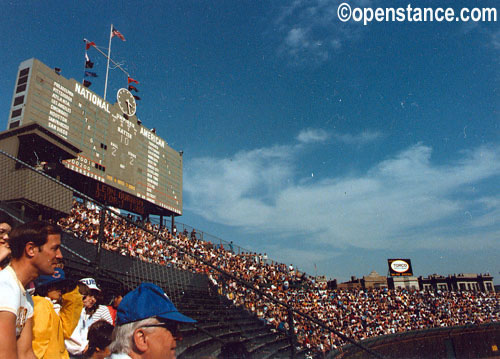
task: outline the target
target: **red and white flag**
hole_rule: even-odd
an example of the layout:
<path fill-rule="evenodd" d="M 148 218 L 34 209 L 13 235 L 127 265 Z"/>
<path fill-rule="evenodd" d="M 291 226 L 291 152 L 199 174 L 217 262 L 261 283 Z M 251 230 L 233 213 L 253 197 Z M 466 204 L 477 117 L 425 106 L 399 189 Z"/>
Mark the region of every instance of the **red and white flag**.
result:
<path fill-rule="evenodd" d="M 126 41 L 123 35 L 113 26 L 112 33 L 112 37 L 116 36 L 120 38 L 122 41 Z"/>

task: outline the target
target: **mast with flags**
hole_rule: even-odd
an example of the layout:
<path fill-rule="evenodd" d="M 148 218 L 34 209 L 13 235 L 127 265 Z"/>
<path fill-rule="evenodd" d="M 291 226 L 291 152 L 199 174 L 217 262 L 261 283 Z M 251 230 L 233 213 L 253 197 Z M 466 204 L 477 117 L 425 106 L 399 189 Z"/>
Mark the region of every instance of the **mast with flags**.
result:
<path fill-rule="evenodd" d="M 111 25 L 110 34 L 109 38 L 109 42 L 107 60 L 106 76 L 105 81 L 104 96 L 104 100 L 106 100 L 107 88 L 109 69 L 110 58 L 111 46 L 111 41 L 114 36 L 115 36 L 119 37 L 122 41 L 126 41 L 124 36 L 116 29 L 114 27 L 112 23 Z"/>
<path fill-rule="evenodd" d="M 96 44 L 94 41 L 91 41 L 84 38 L 85 46 L 85 65 L 84 78 L 83 83 L 85 87 L 89 87 L 92 83 L 85 78 L 90 77 L 97 77 L 96 73 L 88 70 L 93 68 L 94 64 L 90 59 L 87 52 L 92 47 L 96 49 L 100 53 L 107 59 L 106 75 L 105 80 L 104 94 L 103 98 L 106 100 L 108 80 L 109 76 L 109 71 L 110 61 L 117 68 L 118 68 L 127 76 L 127 80 L 128 90 L 138 92 L 140 91 L 134 86 L 130 84 L 132 83 L 139 84 L 139 81 L 133 79 L 127 71 L 123 69 L 121 65 L 116 62 L 110 57 L 111 51 L 111 42 L 113 37 L 119 37 L 122 41 L 126 41 L 126 40 L 123 34 L 115 28 L 113 24 L 111 24 L 108 47 L 108 54 L 104 53 Z M 134 95 L 135 100 L 140 100 L 140 96 Z"/>
<path fill-rule="evenodd" d="M 85 79 L 90 76 L 93 77 L 97 77 L 97 74 L 89 70 L 93 68 L 94 64 L 90 59 L 88 55 L 88 51 L 90 47 L 95 46 L 95 42 L 91 42 L 85 41 L 85 60 L 84 73 L 83 86 L 88 88 L 91 84 L 90 80 Z"/>

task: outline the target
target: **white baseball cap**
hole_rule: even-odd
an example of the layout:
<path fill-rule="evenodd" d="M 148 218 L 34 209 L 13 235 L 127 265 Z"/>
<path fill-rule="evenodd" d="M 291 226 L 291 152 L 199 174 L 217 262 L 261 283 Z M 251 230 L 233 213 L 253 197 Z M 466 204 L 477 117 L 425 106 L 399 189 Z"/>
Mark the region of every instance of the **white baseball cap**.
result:
<path fill-rule="evenodd" d="M 84 279 L 80 279 L 80 282 L 86 285 L 91 289 L 92 289 L 100 291 L 102 290 L 97 286 L 95 279 L 91 278 L 82 278 Z"/>

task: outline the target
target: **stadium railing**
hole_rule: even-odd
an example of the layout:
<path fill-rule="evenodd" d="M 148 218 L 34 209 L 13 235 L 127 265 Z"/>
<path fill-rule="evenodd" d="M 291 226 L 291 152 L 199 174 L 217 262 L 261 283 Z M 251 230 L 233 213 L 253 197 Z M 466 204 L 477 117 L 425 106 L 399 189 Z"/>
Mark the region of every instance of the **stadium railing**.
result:
<path fill-rule="evenodd" d="M 484 358 L 499 357 L 494 353 L 499 351 L 496 345 L 500 337 L 500 322 L 492 322 L 479 325 L 472 325 L 423 329 L 392 334 L 375 337 L 364 340 L 363 344 L 367 347 L 375 349 L 386 358 L 439 358 Z M 326 359 L 359 359 L 367 357 L 365 352 L 352 345 L 347 345 L 338 350 L 331 351 Z M 484 345 L 485 340 L 491 345 Z"/>

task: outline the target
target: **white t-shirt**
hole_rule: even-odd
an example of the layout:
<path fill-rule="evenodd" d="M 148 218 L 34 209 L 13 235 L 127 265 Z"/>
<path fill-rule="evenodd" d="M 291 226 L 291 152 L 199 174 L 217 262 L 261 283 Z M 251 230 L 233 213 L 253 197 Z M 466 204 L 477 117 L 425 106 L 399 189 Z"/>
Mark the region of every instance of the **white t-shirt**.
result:
<path fill-rule="evenodd" d="M 33 316 L 34 310 L 33 311 L 34 305 L 31 296 L 25 289 L 22 284 L 18 279 L 16 274 L 10 265 L 5 268 L 6 269 L 0 271 L 0 311 L 7 311 L 16 315 L 16 337 L 19 337 L 27 320 Z"/>
<path fill-rule="evenodd" d="M 115 354 L 111 354 L 110 359 L 131 359 L 131 357 L 126 354 L 120 353 L 113 353 Z"/>

